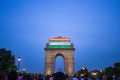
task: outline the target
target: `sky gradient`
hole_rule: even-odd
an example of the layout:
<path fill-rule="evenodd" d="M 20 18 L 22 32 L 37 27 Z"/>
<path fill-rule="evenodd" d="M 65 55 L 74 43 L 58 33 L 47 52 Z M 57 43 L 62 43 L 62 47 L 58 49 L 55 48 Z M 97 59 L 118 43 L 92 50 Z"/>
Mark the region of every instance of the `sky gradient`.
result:
<path fill-rule="evenodd" d="M 60 36 L 67 37 L 71 38 L 72 43 L 73 43 L 76 50 L 75 51 L 75 56 L 74 54 L 75 62 L 75 71 L 78 71 L 81 67 L 85 66 L 89 69 L 87 70 L 99 69 L 103 69 L 108 66 L 111 66 L 116 62 L 120 61 L 120 0 L 1 0 L 0 3 L 0 48 L 6 48 L 7 50 L 11 50 L 14 55 L 15 55 L 16 59 L 16 61 L 19 56 L 22 58 L 21 65 L 21 70 L 24 66 L 26 68 L 27 72 L 39 72 L 43 73 L 44 71 L 45 52 L 44 50 L 45 46 L 48 41 L 48 38 Z M 63 62 L 63 58 L 59 57 L 57 59 L 57 71 L 60 66 L 64 66 L 59 64 Z M 17 61 L 16 64 L 17 66 Z"/>

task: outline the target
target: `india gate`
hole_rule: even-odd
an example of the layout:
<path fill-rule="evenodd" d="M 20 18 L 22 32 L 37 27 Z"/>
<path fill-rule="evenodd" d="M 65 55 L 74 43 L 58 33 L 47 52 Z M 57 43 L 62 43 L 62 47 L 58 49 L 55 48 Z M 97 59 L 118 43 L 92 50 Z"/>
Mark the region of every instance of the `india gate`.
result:
<path fill-rule="evenodd" d="M 45 71 L 44 71 L 46 75 L 50 75 L 54 73 L 55 71 L 55 67 L 56 57 L 58 56 L 62 56 L 64 60 L 64 70 L 65 74 L 72 75 L 74 74 L 74 51 L 75 49 L 72 43 L 71 44 L 71 39 L 70 38 L 60 37 L 57 37 L 53 38 L 49 38 L 49 40 L 47 44 L 46 43 L 45 52 L 46 55 L 45 60 Z"/>

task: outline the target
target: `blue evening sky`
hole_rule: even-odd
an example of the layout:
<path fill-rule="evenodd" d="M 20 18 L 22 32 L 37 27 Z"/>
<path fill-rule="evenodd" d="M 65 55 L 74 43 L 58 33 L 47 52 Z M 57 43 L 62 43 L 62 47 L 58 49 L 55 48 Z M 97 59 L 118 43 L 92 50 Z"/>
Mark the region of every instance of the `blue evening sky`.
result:
<path fill-rule="evenodd" d="M 88 70 L 99 69 L 103 69 L 108 66 L 111 66 L 116 62 L 120 61 L 120 0 L 0 0 L 0 48 L 5 48 L 12 51 L 16 58 L 16 60 L 18 56 L 22 57 L 21 66 L 20 65 L 21 71 L 24 66 L 26 68 L 27 72 L 39 72 L 43 73 L 44 71 L 45 52 L 44 50 L 45 46 L 48 41 L 48 38 L 60 36 L 66 37 L 70 37 L 72 42 L 76 48 L 74 56 L 75 60 L 75 71 L 77 71 L 82 67 L 84 66 L 88 68 Z M 56 70 L 58 70 L 58 68 L 62 68 L 63 71 L 63 65 L 63 58 L 62 58 L 58 56 L 57 59 Z M 16 61 L 16 65 L 17 65 L 17 61 Z"/>

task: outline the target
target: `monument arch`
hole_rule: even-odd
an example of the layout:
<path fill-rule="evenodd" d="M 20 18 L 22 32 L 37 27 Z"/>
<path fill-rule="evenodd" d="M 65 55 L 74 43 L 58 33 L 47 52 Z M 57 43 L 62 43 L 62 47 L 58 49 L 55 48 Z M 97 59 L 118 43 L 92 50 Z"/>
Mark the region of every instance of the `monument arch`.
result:
<path fill-rule="evenodd" d="M 71 39 L 70 38 L 60 37 L 57 37 L 53 38 L 49 38 L 49 42 L 46 44 L 45 51 L 46 56 L 45 59 L 45 73 L 46 75 L 50 75 L 54 73 L 55 71 L 55 67 L 56 57 L 58 56 L 62 56 L 64 60 L 64 70 L 65 74 L 73 75 L 74 73 L 74 51 L 75 49 L 72 43 L 71 44 Z"/>

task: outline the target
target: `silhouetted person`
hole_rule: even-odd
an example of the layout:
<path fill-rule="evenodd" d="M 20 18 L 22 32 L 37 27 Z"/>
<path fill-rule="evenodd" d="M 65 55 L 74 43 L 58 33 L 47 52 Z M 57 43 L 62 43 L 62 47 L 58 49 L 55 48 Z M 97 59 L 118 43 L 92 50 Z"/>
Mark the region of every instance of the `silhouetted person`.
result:
<path fill-rule="evenodd" d="M 54 80 L 66 80 L 64 73 L 60 72 L 56 72 L 58 73 L 55 73 L 54 78 Z"/>
<path fill-rule="evenodd" d="M 21 72 L 18 77 L 18 80 L 23 80 L 23 76 Z"/>
<path fill-rule="evenodd" d="M 11 71 L 8 75 L 8 80 L 17 80 L 17 72 L 15 71 Z"/>

